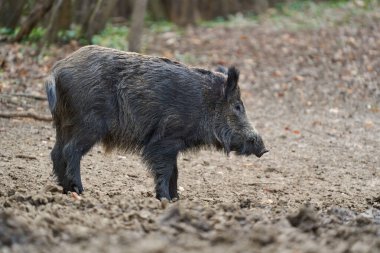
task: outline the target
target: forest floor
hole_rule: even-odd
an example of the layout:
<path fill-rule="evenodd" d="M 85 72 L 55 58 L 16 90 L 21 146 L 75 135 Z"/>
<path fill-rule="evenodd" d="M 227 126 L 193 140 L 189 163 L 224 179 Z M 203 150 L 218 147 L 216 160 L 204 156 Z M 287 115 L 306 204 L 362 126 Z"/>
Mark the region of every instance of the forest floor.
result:
<path fill-rule="evenodd" d="M 229 156 L 213 151 L 182 154 L 179 158 L 180 201 L 164 205 L 154 198 L 152 179 L 138 157 L 120 152 L 106 153 L 97 145 L 82 161 L 82 178 L 85 190 L 80 201 L 63 194 L 52 177 L 52 166 L 49 155 L 55 140 L 55 132 L 51 122 L 39 121 L 27 118 L 0 118 L 0 252 L 240 252 L 380 252 L 380 10 L 373 10 L 353 17 L 337 25 L 325 25 L 300 29 L 277 28 L 266 22 L 261 24 L 189 28 L 180 34 L 171 32 L 149 35 L 146 53 L 176 58 L 185 59 L 192 64 L 212 68 L 218 65 L 235 65 L 240 69 L 242 94 L 249 117 L 263 137 L 270 152 L 261 158 Z M 42 56 L 36 56 L 36 47 L 19 44 L 1 44 L 0 112 L 33 112 L 39 115 L 49 115 L 46 101 L 37 99 L 44 94 L 44 80 L 52 64 L 77 48 L 76 43 L 62 47 L 54 47 Z M 20 93 L 36 95 L 36 99 L 15 95 Z"/>

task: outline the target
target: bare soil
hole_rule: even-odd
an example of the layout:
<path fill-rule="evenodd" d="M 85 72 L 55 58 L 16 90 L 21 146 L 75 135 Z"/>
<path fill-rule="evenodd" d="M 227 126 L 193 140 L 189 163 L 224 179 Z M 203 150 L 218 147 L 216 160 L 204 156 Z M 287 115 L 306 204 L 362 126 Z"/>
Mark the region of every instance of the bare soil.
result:
<path fill-rule="evenodd" d="M 172 57 L 191 56 L 192 63 L 209 68 L 219 65 L 236 65 L 241 71 L 241 88 L 249 116 L 271 151 L 261 158 L 229 156 L 213 151 L 180 154 L 179 161 L 180 200 L 174 203 L 162 203 L 154 198 L 153 181 L 137 156 L 116 152 L 106 155 L 100 146 L 96 146 L 82 161 L 82 178 L 85 190 L 80 201 L 64 194 L 54 181 L 49 153 L 54 143 L 54 130 L 51 123 L 24 118 L 0 119 L 0 252 L 271 252 L 380 252 L 380 11 L 364 15 L 342 25 L 292 31 L 274 29 L 267 25 L 186 29 L 185 34 L 165 33 L 151 36 L 146 53 Z M 15 44 L 0 46 L 2 72 L 0 79 L 0 111 L 31 111 L 44 115 L 49 115 L 46 101 L 6 94 L 21 93 L 44 95 L 43 80 L 52 64 L 76 48 L 76 44 L 54 49 L 44 57 L 37 57 L 33 47 Z"/>

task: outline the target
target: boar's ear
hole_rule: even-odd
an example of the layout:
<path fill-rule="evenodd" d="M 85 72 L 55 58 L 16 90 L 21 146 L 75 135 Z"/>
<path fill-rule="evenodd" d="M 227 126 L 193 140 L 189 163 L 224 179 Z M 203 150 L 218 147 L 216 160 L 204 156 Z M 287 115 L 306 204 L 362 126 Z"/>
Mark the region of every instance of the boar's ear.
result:
<path fill-rule="evenodd" d="M 225 93 L 225 98 L 227 99 L 232 95 L 233 95 L 237 88 L 238 87 L 239 71 L 233 66 L 228 69 L 227 78 L 227 82 L 226 80 L 224 95 Z"/>
<path fill-rule="evenodd" d="M 216 67 L 215 71 L 226 75 L 228 74 L 228 72 L 227 68 L 226 68 L 223 66 L 220 65 Z"/>

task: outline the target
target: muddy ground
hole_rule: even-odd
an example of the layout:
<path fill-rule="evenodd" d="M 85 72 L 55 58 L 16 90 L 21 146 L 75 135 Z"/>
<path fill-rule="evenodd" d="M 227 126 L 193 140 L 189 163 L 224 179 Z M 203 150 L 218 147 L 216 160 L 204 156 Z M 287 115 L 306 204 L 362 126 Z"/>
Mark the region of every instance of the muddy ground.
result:
<path fill-rule="evenodd" d="M 268 24 L 188 29 L 181 33 L 150 34 L 147 45 L 146 53 L 188 60 L 192 64 L 211 68 L 219 64 L 238 66 L 241 71 L 242 92 L 249 116 L 264 139 L 271 152 L 261 158 L 229 156 L 213 151 L 182 154 L 179 158 L 180 178 L 180 201 L 164 205 L 154 198 L 153 181 L 138 158 L 118 151 L 106 155 L 100 146 L 96 146 L 82 161 L 82 175 L 85 191 L 80 202 L 62 193 L 52 177 L 49 153 L 54 143 L 54 130 L 51 123 L 24 118 L 0 119 L 0 252 L 278 252 L 380 252 L 380 10 L 356 16 L 340 24 L 297 30 L 277 29 Z M 54 49 L 44 57 L 35 57 L 35 48 L 22 45 L 1 45 L 1 111 L 32 111 L 42 115 L 49 115 L 46 101 L 23 97 L 6 95 L 12 93 L 43 95 L 43 80 L 52 64 L 76 48 L 74 44 Z"/>

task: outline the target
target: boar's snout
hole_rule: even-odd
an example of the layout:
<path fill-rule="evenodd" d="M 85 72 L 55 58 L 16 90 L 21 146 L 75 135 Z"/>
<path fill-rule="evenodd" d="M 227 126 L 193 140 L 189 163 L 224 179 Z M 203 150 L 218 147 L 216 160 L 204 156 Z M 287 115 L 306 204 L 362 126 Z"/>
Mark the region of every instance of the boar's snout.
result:
<path fill-rule="evenodd" d="M 256 156 L 260 158 L 261 156 L 269 151 L 265 146 L 261 136 L 260 135 L 256 135 L 251 139 L 251 143 L 253 143 L 253 152 Z"/>
<path fill-rule="evenodd" d="M 254 134 L 247 138 L 241 138 L 243 137 L 237 138 L 232 138 L 232 150 L 237 152 L 236 153 L 239 155 L 246 155 L 248 156 L 253 154 L 257 156 L 257 157 L 261 157 L 261 156 L 269 151 L 265 146 L 261 136 L 257 134 Z"/>
<path fill-rule="evenodd" d="M 269 150 L 265 148 L 263 150 L 258 153 L 255 154 L 256 156 L 260 158 L 262 155 L 268 152 L 269 152 Z"/>

